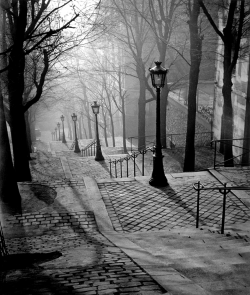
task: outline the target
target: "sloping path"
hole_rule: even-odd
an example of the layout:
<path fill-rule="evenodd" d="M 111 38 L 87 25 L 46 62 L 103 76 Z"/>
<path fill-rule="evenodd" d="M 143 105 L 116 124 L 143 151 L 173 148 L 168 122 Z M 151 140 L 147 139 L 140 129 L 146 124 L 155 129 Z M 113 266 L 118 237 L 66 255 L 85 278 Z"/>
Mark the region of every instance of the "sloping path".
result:
<path fill-rule="evenodd" d="M 5 217 L 4 229 L 10 253 L 27 253 L 60 251 L 63 256 L 47 261 L 39 261 L 25 268 L 21 265 L 18 269 L 12 269 L 4 274 L 5 281 L 3 294 L 145 294 L 163 294 L 249 294 L 250 282 L 248 278 L 249 270 L 249 210 L 246 197 L 242 203 L 240 195 L 229 194 L 227 205 L 226 235 L 220 235 L 221 196 L 210 192 L 202 196 L 201 223 L 203 230 L 194 229 L 196 192 L 192 188 L 193 183 L 200 181 L 207 185 L 218 184 L 218 180 L 210 172 L 166 174 L 171 186 L 160 190 L 148 185 L 148 177 L 141 177 L 122 179 L 111 179 L 104 163 L 97 163 L 94 158 L 82 159 L 71 151 L 60 149 L 60 143 L 56 147 L 50 146 L 53 157 L 48 152 L 48 146 L 40 142 L 41 151 L 35 155 L 37 159 L 30 163 L 34 182 L 19 184 L 23 198 L 23 214 Z M 77 166 L 73 168 L 72 158 Z"/>

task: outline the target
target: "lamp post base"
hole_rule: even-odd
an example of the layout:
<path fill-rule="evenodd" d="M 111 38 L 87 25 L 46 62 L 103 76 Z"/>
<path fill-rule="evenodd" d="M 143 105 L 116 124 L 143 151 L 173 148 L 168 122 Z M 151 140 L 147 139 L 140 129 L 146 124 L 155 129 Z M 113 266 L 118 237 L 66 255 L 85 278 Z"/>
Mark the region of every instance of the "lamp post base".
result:
<path fill-rule="evenodd" d="M 155 156 L 154 154 L 153 159 L 153 170 L 149 183 L 151 186 L 160 187 L 164 187 L 169 185 L 166 177 L 164 171 L 162 160 L 163 157 L 161 156 Z"/>
<path fill-rule="evenodd" d="M 95 161 L 104 161 L 104 158 L 102 154 L 100 146 L 99 148 L 97 147 L 95 159 Z"/>
<path fill-rule="evenodd" d="M 80 153 L 81 151 L 79 147 L 77 140 L 75 143 L 75 147 L 74 152 L 76 153 Z"/>

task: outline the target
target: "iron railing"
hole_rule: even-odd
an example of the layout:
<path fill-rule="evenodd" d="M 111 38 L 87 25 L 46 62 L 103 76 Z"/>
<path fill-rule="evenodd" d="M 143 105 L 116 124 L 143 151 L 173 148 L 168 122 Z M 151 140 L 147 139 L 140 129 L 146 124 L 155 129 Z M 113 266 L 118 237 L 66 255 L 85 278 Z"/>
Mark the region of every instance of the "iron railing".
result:
<path fill-rule="evenodd" d="M 243 148 L 243 141 L 246 140 L 250 140 L 249 138 L 240 138 L 236 139 L 230 139 L 214 140 L 210 143 L 213 145 L 214 143 L 214 169 L 216 169 L 216 167 L 226 166 L 225 163 L 233 161 L 234 166 L 240 165 L 244 166 L 245 165 L 242 161 L 243 156 L 248 154 L 249 155 L 250 154 L 250 150 L 245 148 Z M 222 148 L 223 150 L 227 144 L 228 144 L 232 145 L 233 151 L 233 157 L 229 159 L 223 161 L 217 162 L 217 156 L 218 154 L 223 155 L 218 151 Z M 234 144 L 234 142 L 238 142 L 242 142 L 242 144 Z M 223 145 L 222 147 L 220 146 Z"/>
<path fill-rule="evenodd" d="M 186 143 L 186 133 L 169 133 L 171 134 L 166 134 L 167 140 L 167 148 L 172 149 L 176 147 L 182 148 L 185 147 Z M 195 133 L 195 146 L 207 146 L 211 145 L 211 142 L 213 138 L 213 132 L 199 132 Z M 147 135 L 149 136 L 145 136 L 145 145 L 137 149 L 141 150 L 139 149 L 144 149 L 148 146 L 151 146 L 155 144 L 155 135 Z M 127 137 L 130 142 L 130 152 L 134 151 L 133 146 L 133 141 L 137 143 L 139 137 Z"/>
<path fill-rule="evenodd" d="M 250 187 L 246 187 L 242 186 L 241 187 L 237 186 L 227 186 L 227 184 L 225 182 L 223 186 L 210 187 L 206 187 L 199 181 L 199 182 L 194 184 L 193 187 L 197 192 L 197 199 L 196 218 L 196 228 L 199 228 L 200 208 L 200 199 L 201 191 L 210 190 L 218 190 L 222 195 L 223 193 L 222 215 L 221 224 L 221 234 L 224 234 L 225 223 L 226 207 L 226 198 L 227 194 L 231 192 L 233 190 L 250 190 Z"/>
<path fill-rule="evenodd" d="M 111 179 L 113 177 L 117 178 L 118 173 L 117 170 L 117 165 L 121 164 L 120 165 L 120 177 L 122 178 L 124 174 L 123 173 L 124 169 L 123 166 L 123 162 L 127 163 L 126 164 L 125 171 L 125 177 L 129 177 L 129 163 L 128 165 L 129 160 L 133 160 L 133 175 L 135 178 L 136 174 L 136 163 L 135 159 L 140 155 L 142 155 L 142 162 L 141 173 L 143 177 L 145 173 L 145 154 L 149 151 L 154 152 L 155 148 L 153 145 L 152 147 L 148 147 L 142 150 L 134 152 L 130 154 L 125 157 L 119 159 L 111 160 L 109 162 L 110 171 L 110 175 Z M 112 168 L 113 166 L 114 173 L 112 173 Z"/>
<path fill-rule="evenodd" d="M 93 140 L 93 141 L 88 144 L 85 148 L 81 149 L 81 156 L 84 157 L 91 156 L 95 156 L 96 152 L 96 139 Z"/>
<path fill-rule="evenodd" d="M 147 135 L 149 136 L 145 136 L 145 140 L 145 145 L 139 147 L 133 148 L 133 141 L 137 143 L 135 144 L 138 144 L 138 139 L 140 138 L 144 138 L 144 137 L 141 136 L 141 137 L 138 136 L 130 137 L 127 138 L 130 143 L 130 152 L 146 149 L 144 148 L 147 148 L 147 146 L 151 146 L 151 145 L 155 144 L 155 135 Z"/>

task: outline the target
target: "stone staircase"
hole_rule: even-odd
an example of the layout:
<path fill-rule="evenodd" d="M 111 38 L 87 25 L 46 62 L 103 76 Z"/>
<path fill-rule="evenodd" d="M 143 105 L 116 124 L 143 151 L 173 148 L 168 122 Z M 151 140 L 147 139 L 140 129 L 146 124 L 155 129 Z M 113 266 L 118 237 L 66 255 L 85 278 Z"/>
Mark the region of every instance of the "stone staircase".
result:
<path fill-rule="evenodd" d="M 218 295 L 231 294 L 250 294 L 250 237 L 249 233 L 250 225 L 250 221 L 243 224 L 238 224 L 225 230 L 226 234 L 222 235 L 214 231 L 206 229 L 202 230 L 193 228 L 177 229 L 147 233 L 138 233 L 126 235 L 128 239 L 139 246 L 164 263 L 168 267 L 173 268 L 192 282 L 204 289 L 204 294 L 214 294 Z M 175 285 L 166 289 L 173 294 L 195 294 L 190 293 Z"/>

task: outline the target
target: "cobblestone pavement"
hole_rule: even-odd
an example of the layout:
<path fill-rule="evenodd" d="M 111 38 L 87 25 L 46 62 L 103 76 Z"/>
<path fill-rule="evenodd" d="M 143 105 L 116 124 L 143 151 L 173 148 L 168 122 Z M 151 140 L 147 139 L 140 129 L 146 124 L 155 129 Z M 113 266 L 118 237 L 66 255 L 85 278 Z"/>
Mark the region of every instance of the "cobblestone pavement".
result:
<path fill-rule="evenodd" d="M 118 248 L 113 246 L 107 239 L 97 232 L 93 232 L 89 235 L 83 234 L 46 235 L 35 237 L 8 240 L 7 243 L 11 253 L 17 253 L 21 248 L 23 253 L 27 252 L 32 253 L 54 251 L 60 251 L 63 255 L 55 260 L 47 261 L 41 261 L 28 268 L 21 268 L 17 270 L 10 270 L 6 275 L 1 294 L 19 295 L 30 294 L 114 294 L 163 294 L 164 290 L 142 269 L 136 264 Z"/>
<path fill-rule="evenodd" d="M 50 153 L 43 151 L 41 151 L 35 154 L 37 155 L 30 162 L 30 167 L 33 181 L 41 181 L 60 180 L 66 177 L 65 176 L 62 165 L 60 159 L 61 158 L 51 157 Z"/>
<path fill-rule="evenodd" d="M 250 189 L 250 167 L 235 167 L 233 168 L 220 168 L 216 170 L 220 172 L 220 174 L 221 174 L 228 179 L 229 182 L 233 182 L 236 186 L 248 186 Z M 246 192 L 250 197 L 250 190 L 246 190 Z"/>
<path fill-rule="evenodd" d="M 22 199 L 22 214 L 10 215 L 5 216 L 3 226 L 7 247 L 13 262 L 8 265 L 9 269 L 0 272 L 0 283 L 1 295 L 19 295 L 40 294 L 44 295 L 61 294 L 101 294 L 137 294 L 146 295 L 162 294 L 166 291 L 150 277 L 147 273 L 122 251 L 116 247 L 99 232 L 96 225 L 95 218 L 89 203 L 83 176 L 99 173 L 103 179 L 105 168 L 100 169 L 100 164 L 92 159 L 85 159 L 85 166 L 90 165 L 95 168 L 82 169 L 79 176 L 74 179 L 65 179 L 63 173 L 59 158 L 51 156 L 46 150 L 47 146 L 40 142 L 36 145 L 42 149 L 37 152 L 31 167 L 33 182 L 18 183 Z M 46 254 L 46 258 L 40 258 L 32 255 Z M 79 159 L 69 159 L 73 163 Z M 106 172 L 108 178 L 110 173 Z"/>
<path fill-rule="evenodd" d="M 183 227 L 194 226 L 196 219 L 196 210 L 197 194 L 190 184 L 177 184 L 161 189 L 154 189 L 149 186 L 146 186 L 136 181 L 124 182 L 120 181 L 118 182 L 103 183 L 99 184 L 99 188 L 114 227 L 116 231 L 125 232 L 147 231 Z M 211 226 L 221 223 L 221 219 L 223 199 L 223 195 L 217 191 L 202 191 L 200 201 L 200 224 Z M 226 211 L 226 224 L 232 224 L 238 221 L 243 222 L 250 220 L 250 210 L 236 197 L 230 193 L 227 198 Z M 207 187 L 211 187 L 220 184 L 217 182 L 202 182 Z"/>

